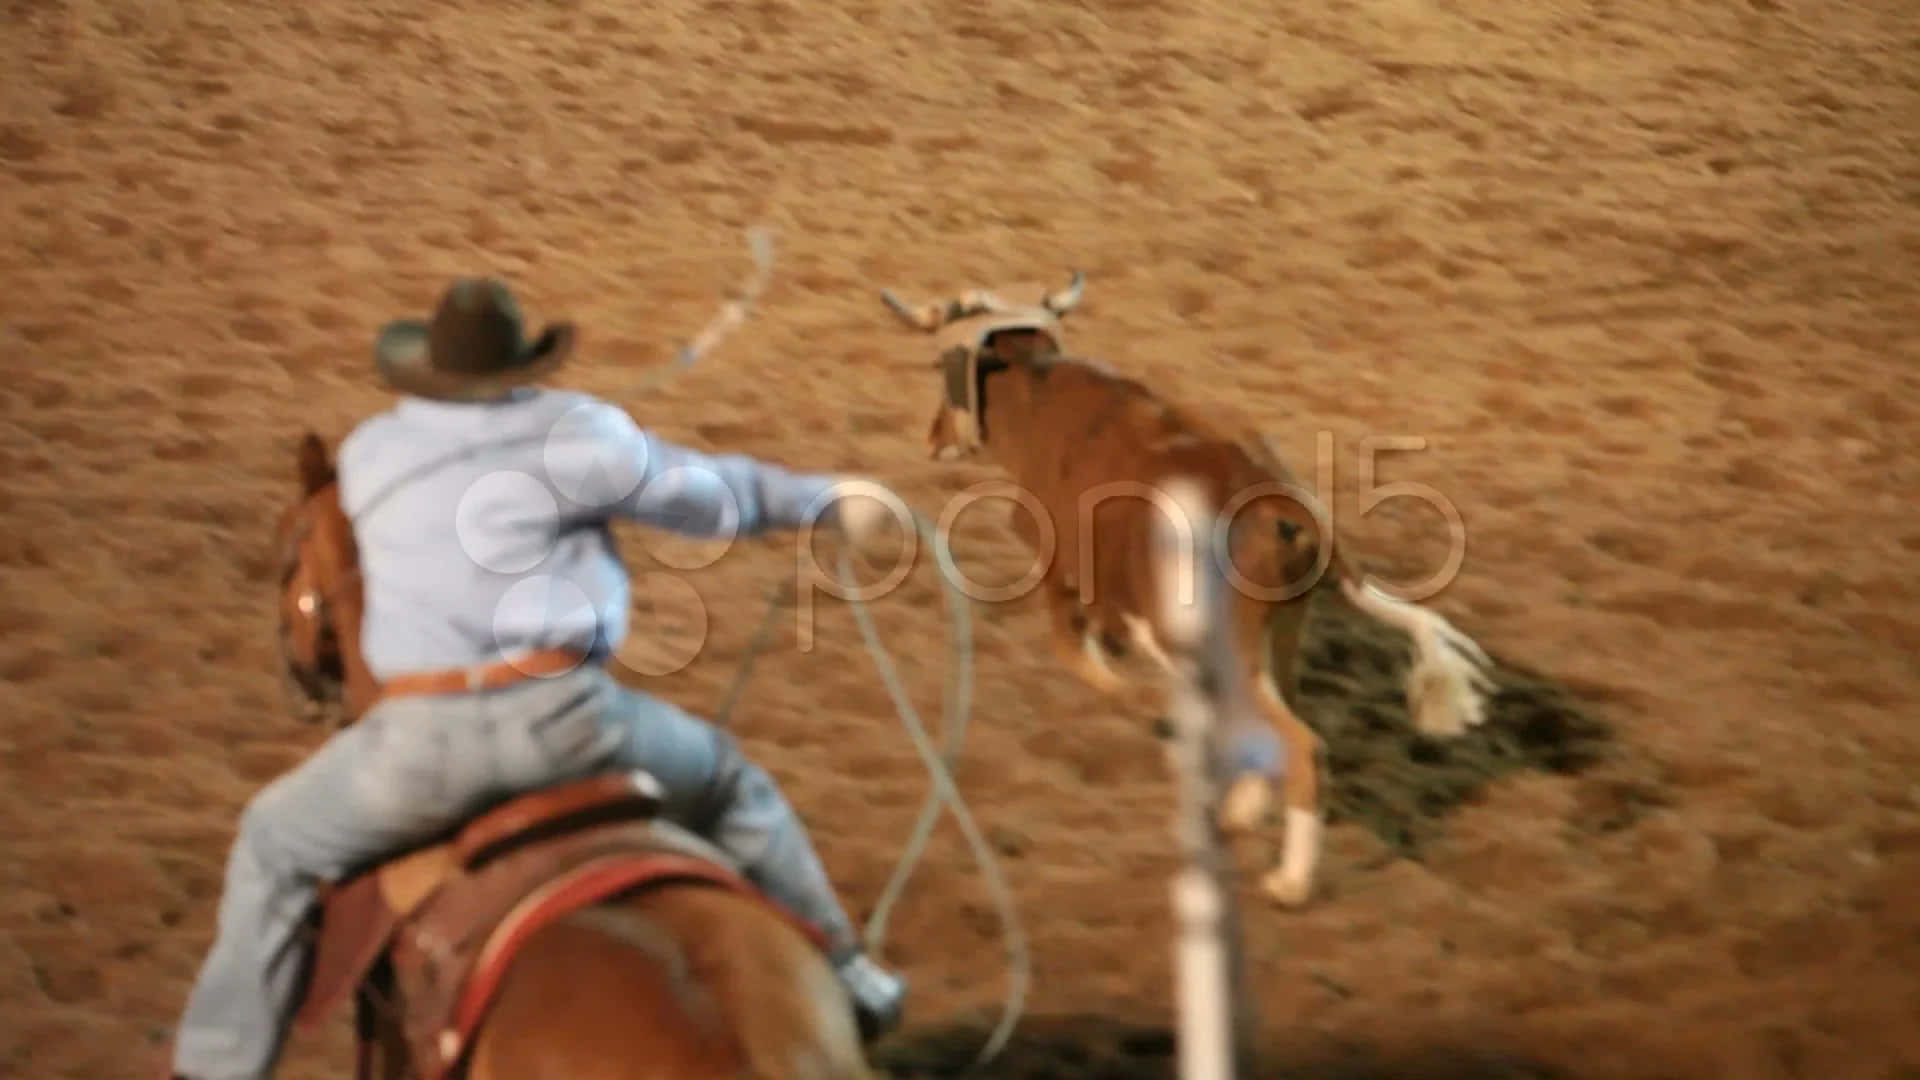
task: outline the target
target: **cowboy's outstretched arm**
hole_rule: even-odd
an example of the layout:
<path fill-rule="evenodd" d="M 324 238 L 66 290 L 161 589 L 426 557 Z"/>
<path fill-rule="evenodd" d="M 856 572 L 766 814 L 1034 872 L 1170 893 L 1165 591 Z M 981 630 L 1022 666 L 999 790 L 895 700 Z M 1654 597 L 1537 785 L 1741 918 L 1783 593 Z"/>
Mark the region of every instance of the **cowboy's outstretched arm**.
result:
<path fill-rule="evenodd" d="M 638 427 L 624 409 L 605 404 L 584 427 L 589 438 L 584 457 L 567 454 L 578 482 L 560 485 L 586 511 L 625 518 L 686 535 L 704 537 L 756 534 L 832 520 L 828 494 L 838 478 L 828 475 L 800 473 L 741 454 L 710 454 L 671 442 Z"/>

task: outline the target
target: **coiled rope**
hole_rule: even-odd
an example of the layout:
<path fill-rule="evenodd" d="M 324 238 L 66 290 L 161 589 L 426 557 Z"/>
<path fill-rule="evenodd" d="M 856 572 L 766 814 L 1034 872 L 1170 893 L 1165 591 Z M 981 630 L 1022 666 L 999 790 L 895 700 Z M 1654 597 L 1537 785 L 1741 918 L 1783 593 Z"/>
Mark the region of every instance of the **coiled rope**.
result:
<path fill-rule="evenodd" d="M 983 876 L 1001 923 L 1008 966 L 1007 986 L 1000 1017 L 970 1068 L 984 1067 L 1004 1050 L 1021 1016 L 1031 980 L 1031 954 L 1015 902 L 991 848 L 952 779 L 951 770 L 962 749 L 970 713 L 972 658 L 970 600 L 956 583 L 959 573 L 948 545 L 923 515 L 912 515 L 919 535 L 933 548 L 947 599 L 949 630 L 949 663 L 942 713 L 942 747 L 929 735 L 884 645 L 853 573 L 850 548 L 842 548 L 837 571 L 865 644 L 901 722 L 931 778 L 932 786 L 892 873 L 868 917 L 863 935 L 868 952 L 881 955 L 891 914 L 926 849 L 943 803 L 950 809 Z M 771 643 L 773 626 L 787 605 L 787 587 L 781 582 L 771 590 L 763 617 L 714 718 L 724 727 L 743 693 L 756 661 Z"/>
<path fill-rule="evenodd" d="M 949 661 L 943 705 L 942 748 L 929 736 L 878 633 L 852 570 L 850 545 L 841 547 L 838 573 L 870 657 L 931 780 L 930 790 L 893 872 L 869 916 L 863 935 L 868 952 L 881 956 L 888 922 L 929 841 L 943 803 L 950 809 L 979 868 L 998 911 L 1008 962 L 1007 988 L 999 1019 L 970 1068 L 985 1067 L 1005 1048 L 1022 1013 L 1031 978 L 1031 957 L 1016 905 L 992 851 L 952 779 L 951 770 L 961 752 L 971 708 L 973 654 L 969 598 L 959 586 L 959 571 L 947 542 L 922 514 L 911 515 L 917 532 L 933 551 L 946 597 L 949 622 Z M 711 324 L 677 354 L 673 367 L 656 370 L 650 383 L 689 367 L 727 331 L 741 324 L 763 288 L 772 263 L 771 237 L 758 227 L 747 234 L 757 270 L 737 298 L 729 301 Z M 771 642 L 773 625 L 786 604 L 788 585 L 777 582 L 770 594 L 764 616 L 714 717 L 723 728 L 740 700 L 755 663 Z"/>

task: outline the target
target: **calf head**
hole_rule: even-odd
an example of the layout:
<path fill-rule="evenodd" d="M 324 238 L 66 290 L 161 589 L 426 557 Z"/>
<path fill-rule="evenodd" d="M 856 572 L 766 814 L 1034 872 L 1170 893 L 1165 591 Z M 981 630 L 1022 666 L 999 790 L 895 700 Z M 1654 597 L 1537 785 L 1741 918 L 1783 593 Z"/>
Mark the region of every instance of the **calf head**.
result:
<path fill-rule="evenodd" d="M 1065 350 L 1060 323 L 1084 295 L 1084 274 L 1075 270 L 1068 285 L 1055 290 L 1029 283 L 988 289 L 969 289 L 949 299 L 928 301 L 917 305 L 904 302 L 888 289 L 881 292 L 881 300 L 907 325 L 933 336 L 936 356 L 932 366 L 941 373 L 941 396 L 927 437 L 932 458 L 941 461 L 956 460 L 977 453 L 986 438 L 984 379 L 990 374 L 1043 355 L 1056 355 Z"/>

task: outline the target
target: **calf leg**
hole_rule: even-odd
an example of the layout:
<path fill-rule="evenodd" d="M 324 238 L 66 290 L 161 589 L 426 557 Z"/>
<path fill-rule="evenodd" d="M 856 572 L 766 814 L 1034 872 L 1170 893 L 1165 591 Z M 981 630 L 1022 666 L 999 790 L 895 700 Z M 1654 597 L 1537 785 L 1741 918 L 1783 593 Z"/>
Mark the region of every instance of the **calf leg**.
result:
<path fill-rule="evenodd" d="M 1290 907 L 1304 904 L 1311 895 L 1322 847 L 1323 820 L 1319 797 L 1321 740 L 1285 703 L 1266 680 L 1261 679 L 1259 692 L 1262 704 L 1287 748 L 1288 764 L 1282 785 L 1285 831 L 1282 863 L 1263 878 L 1262 887 L 1275 901 Z"/>
<path fill-rule="evenodd" d="M 1251 831 L 1264 817 L 1271 799 L 1268 780 L 1258 775 L 1245 775 L 1235 781 L 1221 799 L 1217 814 L 1221 828 L 1229 833 Z M 1132 643 L 1170 675 L 1178 672 L 1175 662 L 1159 641 L 1152 623 L 1144 617 L 1124 614 L 1121 619 L 1128 629 Z M 1293 754 L 1295 749 L 1289 742 L 1287 752 Z"/>
<path fill-rule="evenodd" d="M 1287 760 L 1281 791 L 1285 832 L 1281 864 L 1263 877 L 1262 888 L 1273 900 L 1291 908 L 1305 903 L 1311 896 L 1322 847 L 1323 817 L 1320 801 L 1322 741 L 1292 708 L 1294 666 L 1310 604 L 1308 595 L 1276 606 L 1246 603 L 1235 619 L 1243 656 L 1252 673 L 1262 708 L 1286 746 Z"/>
<path fill-rule="evenodd" d="M 1056 585 L 1047 591 L 1052 641 L 1057 655 L 1065 666 L 1096 690 L 1109 695 L 1119 694 L 1125 685 L 1125 680 L 1113 670 L 1094 622 L 1071 590 Z"/>

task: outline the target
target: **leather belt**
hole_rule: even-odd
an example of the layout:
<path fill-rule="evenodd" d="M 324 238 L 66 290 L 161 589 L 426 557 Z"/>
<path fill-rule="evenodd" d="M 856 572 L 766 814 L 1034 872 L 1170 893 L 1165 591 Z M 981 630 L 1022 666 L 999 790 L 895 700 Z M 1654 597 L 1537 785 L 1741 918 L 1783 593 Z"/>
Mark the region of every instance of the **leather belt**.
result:
<path fill-rule="evenodd" d="M 577 668 L 589 659 L 586 653 L 572 649 L 555 648 L 535 651 L 490 664 L 428 672 L 410 673 L 392 678 L 381 685 L 379 695 L 381 699 L 408 696 L 448 695 L 499 689 L 533 678 L 564 674 Z"/>

